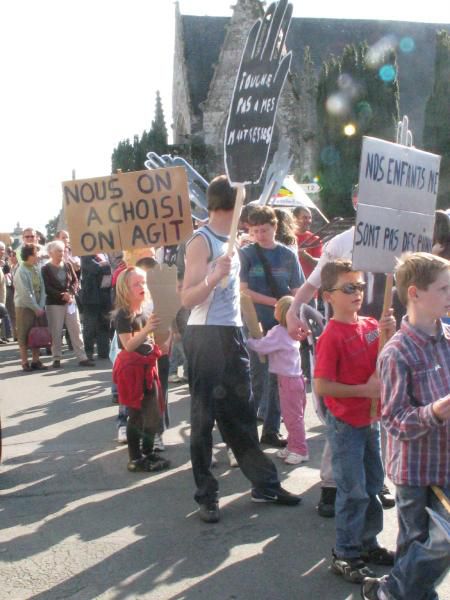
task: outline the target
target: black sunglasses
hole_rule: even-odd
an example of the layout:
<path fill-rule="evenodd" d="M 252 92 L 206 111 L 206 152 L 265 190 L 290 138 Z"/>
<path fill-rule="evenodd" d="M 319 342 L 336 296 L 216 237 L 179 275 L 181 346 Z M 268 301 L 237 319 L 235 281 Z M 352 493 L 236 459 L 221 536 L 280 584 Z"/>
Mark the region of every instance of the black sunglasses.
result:
<path fill-rule="evenodd" d="M 366 283 L 364 282 L 359 282 L 355 283 L 349 283 L 337 288 L 332 288 L 325 291 L 331 292 L 336 291 L 340 291 L 347 295 L 351 295 L 358 291 L 362 292 L 364 291 L 366 287 Z"/>

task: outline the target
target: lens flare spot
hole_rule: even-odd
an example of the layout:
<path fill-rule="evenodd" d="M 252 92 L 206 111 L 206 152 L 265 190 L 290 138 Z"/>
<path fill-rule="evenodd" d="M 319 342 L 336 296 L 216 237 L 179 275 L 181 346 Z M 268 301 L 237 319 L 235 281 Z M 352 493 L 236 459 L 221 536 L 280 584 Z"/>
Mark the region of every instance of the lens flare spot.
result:
<path fill-rule="evenodd" d="M 396 70 L 394 66 L 389 64 L 386 64 L 381 67 L 378 72 L 381 79 L 385 82 L 391 82 L 395 80 L 396 78 Z"/>
<path fill-rule="evenodd" d="M 415 49 L 415 44 L 414 40 L 410 37 L 405 37 L 400 40 L 399 46 L 401 51 L 405 53 L 410 53 L 414 51 Z"/>
<path fill-rule="evenodd" d="M 345 135 L 348 137 L 355 135 L 356 131 L 356 127 L 351 123 L 349 123 L 345 125 L 343 130 Z"/>
<path fill-rule="evenodd" d="M 349 110 L 349 102 L 343 94 L 339 93 L 330 95 L 326 102 L 326 108 L 329 114 L 336 116 L 341 116 L 347 114 Z"/>

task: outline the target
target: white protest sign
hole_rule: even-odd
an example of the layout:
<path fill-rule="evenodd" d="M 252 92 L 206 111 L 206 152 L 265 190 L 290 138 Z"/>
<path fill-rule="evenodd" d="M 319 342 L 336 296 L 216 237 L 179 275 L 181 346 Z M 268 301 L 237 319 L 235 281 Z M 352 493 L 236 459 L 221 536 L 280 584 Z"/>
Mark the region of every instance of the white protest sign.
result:
<path fill-rule="evenodd" d="M 357 214 L 353 250 L 353 267 L 360 270 L 383 273 L 393 272 L 396 257 L 407 251 L 422 251 L 431 252 L 435 211 L 439 179 L 440 157 L 414 148 L 400 145 L 373 138 L 364 137 L 361 157 Z"/>

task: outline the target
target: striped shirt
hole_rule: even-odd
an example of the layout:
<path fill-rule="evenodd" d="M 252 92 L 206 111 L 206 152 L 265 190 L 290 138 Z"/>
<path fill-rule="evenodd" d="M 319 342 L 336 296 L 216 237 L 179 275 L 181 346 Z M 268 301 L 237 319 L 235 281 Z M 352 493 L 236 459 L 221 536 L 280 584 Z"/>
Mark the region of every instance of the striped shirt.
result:
<path fill-rule="evenodd" d="M 382 422 L 387 432 L 386 467 L 388 476 L 396 485 L 423 486 L 435 485 L 450 486 L 450 420 L 442 422 L 435 417 L 431 403 L 450 394 L 450 326 L 440 323 L 438 333 L 434 336 L 430 336 L 409 323 L 408 318 L 404 317 L 400 329 L 386 345 L 380 355 L 378 362 L 381 384 Z"/>

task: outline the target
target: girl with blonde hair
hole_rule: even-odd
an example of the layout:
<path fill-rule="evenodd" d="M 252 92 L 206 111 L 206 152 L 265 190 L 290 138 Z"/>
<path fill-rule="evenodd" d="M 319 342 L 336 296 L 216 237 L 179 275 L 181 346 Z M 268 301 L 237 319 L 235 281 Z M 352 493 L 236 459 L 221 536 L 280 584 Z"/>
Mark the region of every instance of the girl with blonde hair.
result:
<path fill-rule="evenodd" d="M 161 415 L 165 409 L 157 369 L 157 360 L 162 355 L 151 334 L 160 321 L 153 313 L 148 318 L 143 308 L 149 297 L 144 271 L 136 267 L 128 267 L 117 277 L 115 309 L 113 314 L 120 352 L 115 360 L 113 370 L 113 380 L 118 389 L 119 403 L 128 406 L 127 436 L 129 457 L 128 470 L 132 472 L 150 472 L 159 471 L 170 466 L 170 462 L 159 457 L 153 450 L 154 436 L 159 427 Z"/>

